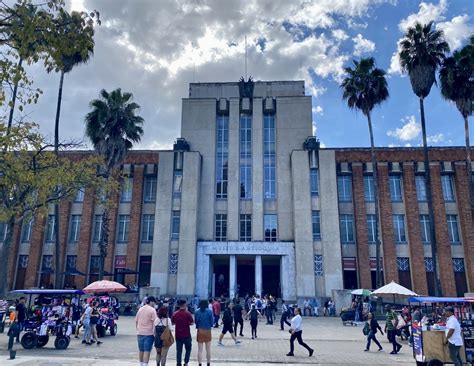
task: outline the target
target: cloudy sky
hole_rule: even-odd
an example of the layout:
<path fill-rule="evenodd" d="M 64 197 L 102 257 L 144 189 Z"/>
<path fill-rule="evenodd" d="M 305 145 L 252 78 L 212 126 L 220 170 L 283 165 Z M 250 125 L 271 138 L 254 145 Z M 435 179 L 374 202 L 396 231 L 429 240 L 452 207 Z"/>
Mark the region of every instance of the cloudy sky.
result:
<path fill-rule="evenodd" d="M 244 72 L 245 36 L 247 37 L 248 73 L 256 80 L 282 80 L 305 79 L 307 94 L 313 96 L 313 122 L 316 134 L 326 147 L 368 146 L 366 119 L 361 115 L 349 110 L 341 100 L 339 83 L 344 76 L 343 68 L 355 58 L 374 56 L 378 66 L 388 71 L 390 99 L 375 111 L 373 118 L 376 146 L 418 146 L 421 141 L 418 101 L 412 92 L 407 76 L 401 76 L 396 55 L 397 43 L 408 27 L 417 22 L 434 21 L 438 29 L 444 30 L 451 48 L 455 49 L 466 43 L 469 34 L 474 34 L 474 0 L 435 0 L 423 2 L 412 0 L 241 0 L 65 0 L 70 10 L 99 10 L 103 24 L 96 31 L 94 57 L 89 63 L 78 67 L 65 77 L 60 134 L 63 138 L 84 138 L 84 116 L 89 110 L 88 102 L 97 97 L 100 90 L 120 87 L 125 91 L 132 92 L 145 120 L 145 133 L 139 148 L 169 148 L 179 135 L 181 118 L 181 98 L 187 97 L 189 82 L 237 81 Z M 434 145 L 462 145 L 464 141 L 463 122 L 455 107 L 441 99 L 439 89 L 433 88 L 425 103 L 429 140 Z M 59 74 L 46 74 L 39 64 L 29 69 L 37 86 L 44 90 L 40 103 L 29 109 L 30 117 L 39 123 L 46 134 L 53 135 L 53 131 Z"/>

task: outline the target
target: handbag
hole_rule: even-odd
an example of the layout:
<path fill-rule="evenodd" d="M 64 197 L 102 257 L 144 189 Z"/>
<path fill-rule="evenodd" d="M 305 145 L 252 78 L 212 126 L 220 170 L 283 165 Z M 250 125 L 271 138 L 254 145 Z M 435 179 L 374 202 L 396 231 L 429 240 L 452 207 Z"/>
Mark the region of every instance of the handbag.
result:
<path fill-rule="evenodd" d="M 365 324 L 362 330 L 364 335 L 368 336 L 366 335 L 368 335 L 370 331 L 370 327 L 368 323 L 369 322 L 365 322 Z"/>
<path fill-rule="evenodd" d="M 163 344 L 163 347 L 170 347 L 174 342 L 174 338 L 172 333 L 167 324 L 166 328 L 163 331 L 160 337 L 161 340 Z"/>

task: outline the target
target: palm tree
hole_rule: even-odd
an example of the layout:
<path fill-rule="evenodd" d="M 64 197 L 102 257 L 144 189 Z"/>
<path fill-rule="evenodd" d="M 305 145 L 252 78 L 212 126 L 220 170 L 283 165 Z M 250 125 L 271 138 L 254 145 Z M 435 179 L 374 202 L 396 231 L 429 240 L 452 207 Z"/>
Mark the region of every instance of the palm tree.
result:
<path fill-rule="evenodd" d="M 346 100 L 349 108 L 360 110 L 367 118 L 371 148 L 371 158 L 373 169 L 374 191 L 375 216 L 376 250 L 376 288 L 381 287 L 383 282 L 381 274 L 380 257 L 380 248 L 379 213 L 378 184 L 377 165 L 375 151 L 374 140 L 371 116 L 371 112 L 375 106 L 388 99 L 389 94 L 385 77 L 385 71 L 375 67 L 375 62 L 374 58 L 364 58 L 359 61 L 353 60 L 354 68 L 348 67 L 344 69 L 348 75 L 340 85 L 343 90 L 343 99 Z"/>
<path fill-rule="evenodd" d="M 449 51 L 449 47 L 445 39 L 442 31 L 433 29 L 433 22 L 423 25 L 417 22 L 414 27 L 410 27 L 400 43 L 401 49 L 399 55 L 401 68 L 406 73 L 408 73 L 413 91 L 419 99 L 420 109 L 423 144 L 427 201 L 430 219 L 431 247 L 435 281 L 435 296 L 441 296 L 442 292 L 440 284 L 439 273 L 437 266 L 437 246 L 435 232 L 434 212 L 432 199 L 431 182 L 431 175 L 429 167 L 429 161 L 424 110 L 424 99 L 428 96 L 435 79 L 436 71 L 440 66 L 445 58 L 445 54 Z"/>
<path fill-rule="evenodd" d="M 469 134 L 469 126 L 468 117 L 472 115 L 473 111 L 474 95 L 474 35 L 471 39 L 470 44 L 466 45 L 462 50 L 454 52 L 452 56 L 445 59 L 440 70 L 439 75 L 442 96 L 447 100 L 454 102 L 459 111 L 464 119 L 466 159 L 467 166 L 468 182 L 471 182 L 472 171 L 471 162 L 471 156 Z M 470 202 L 472 207 L 473 197 L 472 184 L 469 184 Z"/>
<path fill-rule="evenodd" d="M 124 160 L 129 149 L 133 148 L 133 143 L 139 143 L 144 132 L 142 127 L 144 120 L 141 116 L 135 115 L 140 107 L 137 103 L 131 101 L 133 97 L 131 93 L 123 93 L 119 87 L 110 93 L 105 90 L 101 90 L 99 99 L 95 99 L 90 102 L 92 111 L 87 114 L 85 118 L 86 128 L 86 134 L 91 141 L 96 151 L 104 160 L 105 168 L 102 174 L 107 181 L 112 175 L 113 168 L 117 166 Z M 104 269 L 104 261 L 107 254 L 108 236 L 108 211 L 106 207 L 103 215 L 102 226 L 103 237 L 100 243 L 100 252 L 101 256 L 99 276 L 99 280 L 103 279 Z"/>

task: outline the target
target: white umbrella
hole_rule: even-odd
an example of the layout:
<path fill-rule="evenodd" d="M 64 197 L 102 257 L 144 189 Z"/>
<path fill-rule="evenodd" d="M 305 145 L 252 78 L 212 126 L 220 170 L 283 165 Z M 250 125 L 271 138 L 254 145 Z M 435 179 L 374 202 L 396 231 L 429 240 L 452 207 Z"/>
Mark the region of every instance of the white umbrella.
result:
<path fill-rule="evenodd" d="M 410 290 L 400 285 L 393 281 L 392 282 L 380 288 L 373 291 L 373 294 L 378 295 L 391 295 L 410 296 L 418 296 L 417 294 Z"/>
<path fill-rule="evenodd" d="M 356 289 L 351 292 L 352 295 L 361 296 L 369 297 L 372 293 L 370 290 L 366 289 Z"/>

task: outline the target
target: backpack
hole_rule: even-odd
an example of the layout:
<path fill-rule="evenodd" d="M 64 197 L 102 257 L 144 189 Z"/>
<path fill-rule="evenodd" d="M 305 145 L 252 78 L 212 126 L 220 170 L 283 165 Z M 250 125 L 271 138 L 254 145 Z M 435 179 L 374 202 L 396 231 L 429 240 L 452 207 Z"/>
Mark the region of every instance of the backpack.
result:
<path fill-rule="evenodd" d="M 367 336 L 368 335 L 370 331 L 370 327 L 368 322 L 365 322 L 364 326 L 362 330 L 363 334 Z"/>
<path fill-rule="evenodd" d="M 256 304 L 256 308 L 259 309 L 262 307 L 262 303 L 260 299 L 257 299 Z"/>

